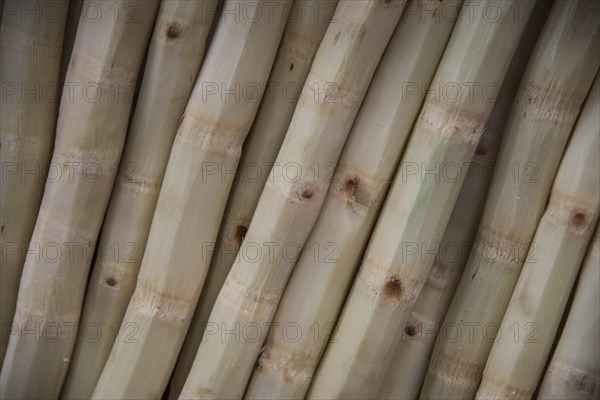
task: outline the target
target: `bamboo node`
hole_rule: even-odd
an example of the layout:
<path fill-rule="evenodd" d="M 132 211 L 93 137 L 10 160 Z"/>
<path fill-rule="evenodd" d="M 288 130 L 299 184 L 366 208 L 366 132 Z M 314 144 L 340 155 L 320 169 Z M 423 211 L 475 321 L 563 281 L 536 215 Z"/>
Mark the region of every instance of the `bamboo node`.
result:
<path fill-rule="evenodd" d="M 595 393 L 600 383 L 598 376 L 598 371 L 587 371 L 574 365 L 555 360 L 553 361 L 548 370 L 548 375 L 554 375 L 563 382 L 566 387 L 571 388 L 575 391 L 581 393 L 591 396 Z"/>
<path fill-rule="evenodd" d="M 466 390 L 474 393 L 478 388 L 484 367 L 478 363 L 470 362 L 462 362 L 456 359 L 450 358 L 434 350 L 429 366 L 428 375 L 435 377 L 441 382 L 448 386 L 448 390 Z"/>

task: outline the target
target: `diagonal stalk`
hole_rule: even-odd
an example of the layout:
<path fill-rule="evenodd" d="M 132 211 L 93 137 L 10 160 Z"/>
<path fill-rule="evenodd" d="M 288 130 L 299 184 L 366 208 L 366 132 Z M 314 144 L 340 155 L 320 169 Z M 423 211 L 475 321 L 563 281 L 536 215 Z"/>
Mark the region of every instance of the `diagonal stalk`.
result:
<path fill-rule="evenodd" d="M 210 263 L 210 255 L 207 249 L 215 240 L 243 143 L 258 109 L 262 95 L 261 85 L 267 80 L 287 18 L 290 1 L 250 0 L 228 0 L 225 4 L 209 49 L 176 135 L 153 218 L 147 243 L 135 290 L 128 305 L 119 334 L 93 394 L 92 398 L 158 398 L 163 394 L 185 336 Z"/>
<path fill-rule="evenodd" d="M 96 7 L 98 19 L 81 18 L 65 82 L 60 108 L 52 164 L 23 271 L 14 321 L 16 332 L 10 340 L 0 379 L 0 393 L 2 398 L 54 398 L 58 397 L 70 360 L 93 252 L 115 179 L 115 170 L 123 147 L 131 105 L 131 98 L 159 5 L 159 1 L 137 0 L 124 0 L 112 2 L 87 1 L 83 7 Z M 115 10 L 123 11 L 128 6 L 136 10 L 133 20 L 115 17 Z"/>
<path fill-rule="evenodd" d="M 0 76 L 2 84 L 2 108 L 0 114 L 0 162 L 2 173 L 0 184 L 0 326 L 1 330 L 0 351 L 0 366 L 3 361 L 9 339 L 16 331 L 12 324 L 23 265 L 43 195 L 45 174 L 50 163 L 57 117 L 59 90 L 57 86 L 60 74 L 61 52 L 67 15 L 68 3 L 62 0 L 48 1 L 45 6 L 57 12 L 57 17 L 40 18 L 40 14 L 26 14 L 25 9 L 32 6 L 25 0 L 3 3 L 6 9 L 1 25 L 0 54 Z"/>
<path fill-rule="evenodd" d="M 271 173 L 272 178 L 266 185 L 241 248 L 210 315 L 207 328 L 180 398 L 238 398 L 243 395 L 288 277 L 322 207 L 333 170 L 378 63 L 403 10 L 404 1 L 379 1 L 344 1 L 340 2 L 317 53 L 281 149 Z M 228 334 L 237 329 L 242 337 Z"/>
<path fill-rule="evenodd" d="M 198 349 L 211 311 L 220 290 L 234 261 L 265 184 L 269 177 L 269 170 L 276 158 L 292 118 L 301 89 L 305 82 L 317 50 L 337 4 L 337 0 L 304 0 L 294 3 L 296 16 L 290 19 L 286 27 L 269 80 L 269 89 L 262 102 L 252 128 L 244 144 L 242 155 L 224 214 L 211 263 L 192 321 L 170 382 L 169 398 L 178 398 L 191 368 Z"/>
<path fill-rule="evenodd" d="M 541 385 L 538 398 L 560 400 L 565 399 L 590 400 L 597 399 L 600 394 L 600 315 L 597 311 L 600 303 L 600 230 L 596 229 L 596 233 L 590 245 L 579 276 L 574 299 L 564 328 Z"/>
<path fill-rule="evenodd" d="M 62 398 L 75 399 L 90 398 L 108 357 L 135 285 L 159 192 L 178 124 L 191 92 L 203 58 L 206 42 L 216 8 L 216 0 L 189 1 L 183 0 L 170 0 L 161 4 L 151 41 L 140 93 L 120 163 L 119 172 L 112 194 L 99 243 L 99 250 L 88 287 L 81 318 L 81 332 L 78 336 L 71 365 L 62 393 Z"/>
<path fill-rule="evenodd" d="M 476 246 L 466 268 L 444 322 L 444 326 L 457 326 L 466 330 L 466 324 L 473 326 L 473 333 L 449 337 L 436 343 L 422 392 L 421 398 L 474 398 L 497 329 L 507 307 L 536 228 L 544 210 L 559 162 L 585 96 L 589 89 L 600 64 L 598 45 L 600 7 L 597 3 L 585 1 L 556 1 L 555 2 L 529 62 L 508 122 L 498 159 L 497 180 L 492 184 L 475 242 Z"/>
<path fill-rule="evenodd" d="M 374 398 L 378 394 L 399 339 L 400 328 L 407 320 L 433 263 L 437 245 L 442 237 L 466 174 L 449 172 L 453 167 L 466 165 L 471 160 L 496 99 L 487 96 L 483 88 L 492 86 L 500 88 L 532 8 L 524 9 L 517 19 L 507 11 L 524 3 L 517 1 L 485 1 L 484 5 L 493 5 L 499 9 L 499 18 L 493 21 L 483 15 L 461 12 L 432 83 L 433 87 L 453 87 L 457 90 L 462 90 L 474 82 L 479 84 L 467 95 L 460 91 L 441 93 L 431 89 L 431 85 L 388 196 L 369 243 L 359 272 L 344 307 L 331 342 L 327 347 L 309 391 L 308 398 Z"/>
<path fill-rule="evenodd" d="M 530 399 L 541 377 L 563 313 L 600 213 L 600 194 L 597 186 L 600 181 L 600 136 L 598 130 L 600 123 L 600 78 L 596 78 L 561 162 L 552 189 L 549 202 L 535 234 L 532 245 L 498 332 L 505 332 L 504 337 L 498 335 L 490 353 L 476 399 Z M 521 334 L 512 338 L 507 333 L 514 329 Z"/>
<path fill-rule="evenodd" d="M 439 248 L 436 258 L 421 292 L 407 322 L 403 327 L 402 337 L 395 351 L 395 355 L 379 395 L 382 399 L 413 399 L 418 398 L 436 338 L 439 333 L 439 327 L 449 306 L 471 251 L 472 245 L 483 210 L 493 174 L 489 172 L 493 170 L 508 116 L 526 65 L 550 8 L 550 2 L 538 2 L 531 16 L 531 23 L 526 27 L 501 88 L 500 93 L 474 155 Z"/>
<path fill-rule="evenodd" d="M 322 209 L 279 303 L 271 331 L 253 374 L 245 397 L 259 399 L 304 398 L 319 360 L 351 284 L 359 258 L 363 251 L 384 199 L 385 194 L 424 98 L 424 88 L 430 83 L 454 25 L 455 19 L 434 17 L 435 13 L 451 17 L 451 9 L 455 4 L 416 0 L 409 3 L 388 45 L 372 81 L 343 151 Z M 294 328 L 303 334 L 293 341 Z"/>

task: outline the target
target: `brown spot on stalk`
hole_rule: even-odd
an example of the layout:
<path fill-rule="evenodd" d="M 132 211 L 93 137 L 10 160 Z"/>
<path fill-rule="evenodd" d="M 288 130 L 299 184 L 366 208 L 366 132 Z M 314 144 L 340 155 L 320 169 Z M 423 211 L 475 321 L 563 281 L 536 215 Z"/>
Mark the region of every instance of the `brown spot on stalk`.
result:
<path fill-rule="evenodd" d="M 294 63 L 291 63 L 289 70 L 290 71 L 292 71 L 294 67 Z"/>
<path fill-rule="evenodd" d="M 408 323 L 405 327 L 404 332 L 405 330 L 405 334 L 411 337 L 413 337 L 417 332 L 417 327 L 412 323 Z"/>
<path fill-rule="evenodd" d="M 243 225 L 238 225 L 237 227 L 236 225 L 236 230 L 235 237 L 238 243 L 241 244 L 243 241 L 247 233 L 248 229 L 249 228 Z"/>
<path fill-rule="evenodd" d="M 171 23 L 167 26 L 166 34 L 167 38 L 172 40 L 176 39 L 179 36 L 181 32 L 181 28 L 179 24 L 175 22 Z"/>
<path fill-rule="evenodd" d="M 344 183 L 343 188 L 342 190 L 349 196 L 353 196 L 358 188 L 359 181 L 358 177 L 349 177 Z"/>
<path fill-rule="evenodd" d="M 314 194 L 313 190 L 306 188 L 308 189 L 304 189 L 301 193 L 301 197 L 305 199 L 310 199 L 312 198 Z"/>
<path fill-rule="evenodd" d="M 112 287 L 116 286 L 118 282 L 117 281 L 114 277 L 110 276 L 106 278 L 105 277 L 105 281 L 108 286 Z"/>
<path fill-rule="evenodd" d="M 399 300 L 403 292 L 403 288 L 401 283 L 400 278 L 396 277 L 397 276 L 393 276 L 384 284 L 383 292 L 384 298 L 391 300 Z"/>
<path fill-rule="evenodd" d="M 570 222 L 572 226 L 579 229 L 583 228 L 586 222 L 586 217 L 584 213 L 580 211 L 578 211 L 573 214 Z"/>

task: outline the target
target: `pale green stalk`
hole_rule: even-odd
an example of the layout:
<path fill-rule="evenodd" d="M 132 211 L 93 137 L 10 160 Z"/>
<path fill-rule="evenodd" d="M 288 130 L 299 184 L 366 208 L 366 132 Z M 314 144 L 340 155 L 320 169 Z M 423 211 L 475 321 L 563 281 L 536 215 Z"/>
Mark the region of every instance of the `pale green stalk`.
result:
<path fill-rule="evenodd" d="M 275 315 L 272 329 L 256 366 L 245 398 L 265 399 L 304 398 L 316 368 L 355 274 L 355 270 L 379 212 L 414 121 L 417 116 L 425 94 L 451 33 L 455 19 L 434 18 L 434 12 L 449 16 L 456 5 L 437 1 L 415 0 L 406 4 L 405 13 L 397 27 L 379 65 L 343 151 L 321 212 L 289 281 Z M 295 330 L 299 330 L 303 333 L 296 338 Z"/>
<path fill-rule="evenodd" d="M 16 327 L 12 325 L 22 270 L 44 190 L 45 176 L 51 158 L 60 91 L 57 86 L 60 72 L 61 52 L 68 5 L 68 0 L 47 1 L 45 6 L 57 13 L 43 17 L 40 12 L 25 14 L 25 8 L 31 8 L 33 4 L 23 0 L 6 3 L 0 30 L 0 77 L 2 85 L 0 120 L 0 293 L 0 364 L 2 363 L 10 336 L 16 333 Z"/>
<path fill-rule="evenodd" d="M 125 139 L 133 92 L 142 60 L 146 50 L 159 5 L 159 1 L 133 0 L 102 2 L 91 1 L 84 3 L 99 8 L 99 19 L 81 19 L 65 83 L 69 83 L 62 95 L 53 155 L 42 201 L 23 271 L 14 321 L 16 333 L 10 339 L 0 378 L 0 397 L 4 399 L 13 398 L 57 398 L 68 368 L 73 348 L 91 260 L 114 182 L 116 169 Z M 122 9 L 128 5 L 136 8 L 135 21 L 114 18 L 113 8 Z"/>
<path fill-rule="evenodd" d="M 546 205 L 554 177 L 566 144 L 580 109 L 600 64 L 599 29 L 600 3 L 584 1 L 556 1 L 555 2 L 529 62 L 508 122 L 497 163 L 496 180 L 492 185 L 475 241 L 476 245 L 461 280 L 442 327 L 450 326 L 446 340 L 439 340 L 435 347 L 421 394 L 421 398 L 472 398 L 477 390 L 489 352 L 525 260 L 529 246 Z M 460 335 L 453 334 L 459 328 L 464 332 Z"/>
<path fill-rule="evenodd" d="M 600 315 L 597 311 L 600 303 L 600 231 L 596 227 L 596 234 L 590 245 L 586 258 L 583 264 L 572 305 L 569 311 L 567 320 L 556 349 L 547 369 L 540 388 L 538 398 L 561 400 L 565 399 L 590 400 L 597 399 L 600 395 Z"/>
<path fill-rule="evenodd" d="M 493 175 L 493 170 L 502 136 L 511 107 L 526 65 L 550 8 L 550 2 L 538 2 L 531 16 L 531 23 L 526 27 L 501 89 L 500 94 L 485 128 L 470 166 L 439 248 L 437 256 L 407 323 L 402 327 L 403 331 L 402 338 L 395 351 L 395 355 L 379 395 L 382 399 L 411 399 L 418 398 L 436 338 L 439 332 L 439 327 L 449 306 L 469 256 Z"/>
<path fill-rule="evenodd" d="M 92 396 L 99 399 L 139 399 L 158 398 L 163 394 L 173 369 L 200 294 L 210 261 L 209 245 L 214 244 L 244 140 L 249 131 L 264 92 L 260 88 L 267 81 L 287 19 L 290 0 L 229 0 L 225 4 L 209 49 L 176 135 L 153 218 L 136 286 L 126 311 L 119 334 Z"/>
<path fill-rule="evenodd" d="M 547 208 L 539 224 L 526 260 L 500 327 L 503 336 L 498 334 L 489 356 L 476 399 L 530 399 L 540 380 L 567 302 L 600 214 L 600 133 L 600 78 L 597 78 L 589 94 L 562 160 L 554 183 Z M 507 335 L 512 330 L 517 335 Z"/>
<path fill-rule="evenodd" d="M 341 1 L 317 53 L 272 173 L 272 178 L 266 185 L 239 253 L 214 306 L 206 330 L 191 371 L 180 398 L 240 398 L 243 394 L 264 341 L 286 282 L 316 220 L 325 199 L 332 173 L 376 68 L 403 10 L 404 1 Z M 226 330 L 238 330 L 239 335 L 226 334 Z"/>
<path fill-rule="evenodd" d="M 61 397 L 69 399 L 89 398 L 92 394 L 111 349 L 135 286 L 153 215 L 177 127 L 191 92 L 205 52 L 207 35 L 210 30 L 216 6 L 216 0 L 170 0 L 162 3 L 152 37 L 139 97 L 120 163 L 119 172 L 111 197 L 99 242 L 99 249 L 88 287 L 82 314 L 79 333 L 71 365 Z"/>
<path fill-rule="evenodd" d="M 214 303 L 232 265 L 240 245 L 246 233 L 272 166 L 283 141 L 296 106 L 297 101 L 317 51 L 337 4 L 337 0 L 303 0 L 295 3 L 295 15 L 289 20 L 280 45 L 277 57 L 270 75 L 267 93 L 263 99 L 252 128 L 244 144 L 242 155 L 221 225 L 209 271 L 194 315 L 172 377 L 169 392 L 169 398 L 177 398 L 181 392 L 193 363 Z"/>
<path fill-rule="evenodd" d="M 379 392 L 401 334 L 400 328 L 407 320 L 430 270 L 436 253 L 436 244 L 441 240 L 466 173 L 456 173 L 455 166 L 463 166 L 471 160 L 496 99 L 487 97 L 482 89 L 456 97 L 429 90 L 388 196 L 362 261 L 362 265 L 345 305 L 333 336 L 319 365 L 308 394 L 308 398 L 375 398 Z M 442 87 L 452 84 L 463 90 L 473 82 L 478 82 L 481 88 L 487 86 L 500 87 L 528 19 L 529 10 L 520 18 L 516 20 L 508 15 L 508 9 L 524 3 L 517 1 L 485 1 L 499 8 L 501 17 L 493 22 L 479 14 L 461 13 L 431 85 Z"/>

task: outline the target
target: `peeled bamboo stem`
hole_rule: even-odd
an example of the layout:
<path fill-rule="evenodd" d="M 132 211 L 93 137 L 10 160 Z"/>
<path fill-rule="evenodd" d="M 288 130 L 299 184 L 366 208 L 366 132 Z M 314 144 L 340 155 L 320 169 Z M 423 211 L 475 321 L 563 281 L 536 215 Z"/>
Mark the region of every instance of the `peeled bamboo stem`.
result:
<path fill-rule="evenodd" d="M 449 306 L 471 251 L 472 245 L 485 203 L 492 176 L 490 172 L 494 166 L 506 122 L 524 70 L 549 10 L 549 2 L 538 2 L 531 16 L 531 22 L 525 29 L 501 88 L 498 99 L 491 114 L 474 155 L 439 248 L 436 258 L 421 292 L 406 324 L 402 328 L 402 337 L 395 351 L 395 355 L 379 395 L 383 399 L 413 399 L 418 398 L 436 338 L 439 333 L 439 327 Z"/>
<path fill-rule="evenodd" d="M 492 185 L 475 241 L 476 246 L 466 268 L 442 327 L 450 326 L 473 330 L 473 334 L 451 335 L 436 343 L 424 385 L 421 394 L 421 398 L 469 398 L 475 395 L 494 337 L 507 307 L 537 225 L 542 215 L 560 159 L 582 103 L 600 64 L 598 52 L 598 3 L 584 1 L 556 1 L 530 60 L 508 122 L 497 165 L 497 179 Z"/>
<path fill-rule="evenodd" d="M 225 5 L 209 50 L 176 135 L 152 223 L 136 287 L 124 317 L 121 330 L 93 394 L 93 398 L 156 398 L 161 396 L 167 384 L 192 316 L 210 261 L 207 245 L 214 243 L 244 139 L 249 131 L 261 100 L 262 90 L 257 88 L 267 80 L 287 18 L 288 0 L 276 2 L 265 0 L 228 0 Z M 257 13 L 251 18 L 238 12 L 249 8 Z"/>
<path fill-rule="evenodd" d="M 432 15 L 437 12 L 449 15 L 448 2 L 416 0 L 408 3 L 407 8 L 386 49 L 346 143 L 322 209 L 291 276 L 273 320 L 273 326 L 254 372 L 245 396 L 249 398 L 263 399 L 304 398 L 321 355 L 325 347 L 350 285 L 357 265 L 384 199 L 386 190 L 399 161 L 402 151 L 424 98 L 424 90 L 415 90 L 430 83 L 454 25 L 454 19 L 435 19 Z M 293 328 L 303 332 L 297 340 L 289 340 Z"/>
<path fill-rule="evenodd" d="M 44 195 L 26 259 L 20 286 L 14 322 L 16 331 L 10 340 L 0 379 L 0 393 L 2 398 L 57 398 L 70 361 L 91 259 L 115 178 L 115 167 L 119 160 L 125 137 L 130 110 L 132 93 L 158 8 L 158 1 L 138 0 L 124 0 L 112 2 L 94 2 L 94 7 L 99 7 L 99 20 L 81 19 L 66 79 L 69 90 L 63 90 L 52 162 L 53 167 L 47 178 Z M 129 5 L 136 8 L 135 21 L 114 17 L 115 6 L 120 10 Z"/>
<path fill-rule="evenodd" d="M 500 332 L 505 332 L 504 338 L 499 336 L 490 353 L 476 399 L 530 399 L 540 379 L 570 293 L 600 214 L 600 194 L 597 186 L 600 181 L 600 112 L 600 78 L 596 78 L 561 162 L 552 190 L 548 205 L 538 227 L 525 263 L 500 327 Z M 525 337 L 518 336 L 511 338 L 506 333 L 516 327 L 518 333 L 522 328 Z"/>
<path fill-rule="evenodd" d="M 339 5 L 317 53 L 283 144 L 271 173 L 272 179 L 266 185 L 237 258 L 216 301 L 208 322 L 217 332 L 207 327 L 191 371 L 180 398 L 241 398 L 246 387 L 288 277 L 322 207 L 330 181 L 328 174 L 332 173 L 377 65 L 405 6 L 403 1 L 341 1 Z M 223 333 L 240 328 L 241 340 Z M 258 257 L 253 258 L 252 248 L 259 250 Z M 297 175 L 291 167 L 296 166 Z"/>
<path fill-rule="evenodd" d="M 297 16 L 287 24 L 269 80 L 268 93 L 264 96 L 252 128 L 244 144 L 242 155 L 222 222 L 208 274 L 170 384 L 169 398 L 178 398 L 190 371 L 203 335 L 210 313 L 246 233 L 272 166 L 283 141 L 293 114 L 300 92 L 308 74 L 313 60 L 337 4 L 337 0 L 303 0 L 295 3 Z"/>
<path fill-rule="evenodd" d="M 351 290 L 333 336 L 320 363 L 308 394 L 308 398 L 373 398 L 377 396 L 399 339 L 400 326 L 407 321 L 411 310 L 433 264 L 435 252 L 430 256 L 425 256 L 442 237 L 465 175 L 460 173 L 446 176 L 441 173 L 447 165 L 465 165 L 471 160 L 494 104 L 494 100 L 485 98 L 483 92 L 476 90 L 471 95 L 452 99 L 429 91 L 383 209 L 367 249 L 357 278 Z M 493 85 L 500 86 L 529 16 L 515 20 L 507 15 L 508 8 L 520 3 L 513 1 L 489 1 L 499 8 L 501 17 L 493 22 L 478 14 L 461 13 L 432 83 L 443 86 L 451 82 L 463 88 L 466 83 L 477 82 L 482 86 Z M 415 251 L 407 251 L 406 244 L 419 246 Z M 414 174 L 407 173 L 416 166 L 419 172 Z"/>
<path fill-rule="evenodd" d="M 162 3 L 151 41 L 140 93 L 120 164 L 118 177 L 112 194 L 99 243 L 99 250 L 88 287 L 81 322 L 84 332 L 78 337 L 70 370 L 61 397 L 71 399 L 83 399 L 91 396 L 111 349 L 134 288 L 149 232 L 152 219 L 177 127 L 191 92 L 203 58 L 206 45 L 206 37 L 211 27 L 217 0 L 190 1 L 184 0 L 170 0 Z M 91 329 L 86 336 L 86 329 L 91 326 L 103 333 L 100 337 L 94 338 Z"/>
<path fill-rule="evenodd" d="M 3 3 L 5 9 L 0 30 L 0 77 L 2 84 L 2 110 L 0 114 L 0 160 L 2 175 L 0 182 L 0 324 L 1 331 L 0 350 L 0 366 L 4 358 L 9 338 L 15 332 L 12 323 L 16 305 L 18 289 L 26 253 L 34 227 L 43 193 L 45 173 L 50 162 L 57 116 L 59 90 L 57 86 L 60 72 L 61 53 L 68 3 L 62 0 L 48 1 L 46 6 L 58 11 L 55 18 L 40 17 L 39 13 L 26 13 L 25 8 L 30 6 L 26 0 Z"/>
<path fill-rule="evenodd" d="M 600 230 L 596 229 L 596 234 L 589 247 L 587 255 L 582 267 L 573 302 L 564 328 L 541 385 L 538 398 L 543 399 L 554 399 L 558 400 L 569 399 L 593 400 L 598 398 L 600 394 L 600 315 L 597 308 L 600 303 Z"/>

